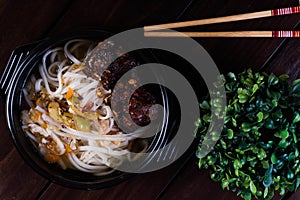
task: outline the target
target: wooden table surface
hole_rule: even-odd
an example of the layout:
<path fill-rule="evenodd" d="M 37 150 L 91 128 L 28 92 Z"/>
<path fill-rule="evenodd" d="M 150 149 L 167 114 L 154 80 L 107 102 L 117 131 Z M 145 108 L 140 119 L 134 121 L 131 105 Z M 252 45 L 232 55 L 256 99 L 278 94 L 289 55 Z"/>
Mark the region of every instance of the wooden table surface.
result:
<path fill-rule="evenodd" d="M 46 1 L 38 0 L 34 1 L 0 0 L 0 73 L 3 72 L 11 52 L 18 46 L 85 26 L 95 26 L 108 27 L 120 30 L 124 30 L 147 25 L 214 17 L 293 6 L 297 6 L 300 2 L 296 0 L 282 0 L 278 1 L 270 0 L 259 1 L 251 0 L 161 0 L 144 1 L 140 0 L 72 0 Z M 191 148 L 180 160 L 165 168 L 154 172 L 138 175 L 120 184 L 109 188 L 91 191 L 85 191 L 66 188 L 50 182 L 31 169 L 23 160 L 13 144 L 5 119 L 5 102 L 0 101 L 0 125 L 1 129 L 0 152 L 0 199 L 70 199 L 74 200 L 89 199 L 209 199 L 228 200 L 239 199 L 234 193 L 222 190 L 219 184 L 212 182 L 207 171 L 197 169 L 196 160 L 194 153 L 195 149 Z M 287 73 L 293 78 L 299 77 L 300 73 L 299 59 L 300 51 L 300 39 L 248 38 L 202 38 L 196 40 L 207 50 L 216 63 L 221 72 L 227 72 L 231 71 L 238 72 L 250 67 L 255 70 L 262 70 L 276 74 Z M 183 30 L 199 31 L 210 30 L 214 31 L 227 30 L 292 30 L 299 29 L 300 14 L 291 16 L 275 17 L 267 19 L 259 19 L 240 22 L 189 28 Z M 285 199 L 293 200 L 300 199 L 300 190 Z"/>

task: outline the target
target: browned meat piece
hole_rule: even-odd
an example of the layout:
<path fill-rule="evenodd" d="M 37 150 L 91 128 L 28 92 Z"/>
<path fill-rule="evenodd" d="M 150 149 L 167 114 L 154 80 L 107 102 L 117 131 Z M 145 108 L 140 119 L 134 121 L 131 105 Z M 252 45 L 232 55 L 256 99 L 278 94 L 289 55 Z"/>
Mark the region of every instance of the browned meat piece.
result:
<path fill-rule="evenodd" d="M 138 65 L 138 62 L 127 54 L 120 56 L 122 51 L 121 47 L 115 47 L 112 42 L 100 42 L 96 48 L 96 53 L 91 53 L 84 62 L 85 69 L 85 73 L 95 78 L 99 79 L 103 85 L 105 89 L 115 89 L 119 99 L 124 99 L 129 97 L 129 91 L 130 87 L 134 87 L 137 81 L 139 81 L 137 77 L 132 69 Z M 129 105 L 129 112 L 132 119 L 137 125 L 144 126 L 149 124 L 150 120 L 149 113 L 149 109 L 152 105 L 156 103 L 156 99 L 153 95 L 142 88 L 138 88 L 131 97 Z M 115 87 L 116 83 L 120 78 L 124 74 L 131 69 L 130 74 L 131 78 L 129 83 L 119 84 Z M 117 116 L 121 122 L 129 128 L 132 126 L 129 119 L 124 116 L 117 115 Z M 126 112 L 128 108 L 128 104 L 124 101 L 120 101 L 117 106 L 117 110 L 122 110 Z M 108 63 L 112 62 L 114 57 L 120 57 L 115 61 L 107 67 Z M 108 99 L 106 103 L 110 104 L 110 99 Z"/>

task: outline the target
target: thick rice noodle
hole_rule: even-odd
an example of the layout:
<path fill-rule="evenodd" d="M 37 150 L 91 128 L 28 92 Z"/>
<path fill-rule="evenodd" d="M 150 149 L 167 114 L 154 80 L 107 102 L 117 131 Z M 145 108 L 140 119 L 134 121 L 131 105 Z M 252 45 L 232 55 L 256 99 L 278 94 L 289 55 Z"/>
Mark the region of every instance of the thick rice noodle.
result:
<path fill-rule="evenodd" d="M 22 111 L 22 116 L 23 128 L 28 136 L 30 138 L 46 161 L 50 163 L 57 163 L 64 169 L 70 168 L 97 175 L 105 175 L 111 173 L 116 166 L 120 165 L 123 161 L 129 157 L 128 145 L 129 141 L 139 136 L 135 133 L 129 134 L 124 134 L 116 125 L 113 117 L 113 113 L 109 105 L 104 104 L 104 98 L 112 94 L 103 88 L 100 81 L 92 78 L 83 73 L 82 61 L 86 55 L 79 55 L 83 48 L 87 52 L 91 50 L 94 44 L 88 41 L 82 40 L 73 40 L 68 42 L 64 46 L 49 50 L 45 53 L 39 66 L 39 75 L 33 75 L 24 89 L 23 88 L 24 97 L 30 109 Z"/>

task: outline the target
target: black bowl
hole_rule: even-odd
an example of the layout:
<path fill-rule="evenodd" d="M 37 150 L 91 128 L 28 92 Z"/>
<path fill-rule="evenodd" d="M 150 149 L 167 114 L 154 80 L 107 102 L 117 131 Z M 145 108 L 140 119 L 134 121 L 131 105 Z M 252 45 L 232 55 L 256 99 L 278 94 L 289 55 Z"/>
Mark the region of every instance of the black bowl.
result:
<path fill-rule="evenodd" d="M 59 46 L 72 39 L 86 39 L 98 41 L 104 40 L 113 34 L 111 31 L 100 29 L 95 29 L 86 29 L 53 37 L 27 45 L 20 47 L 13 52 L 5 71 L 0 79 L 1 95 L 6 101 L 6 114 L 8 126 L 14 143 L 18 151 L 26 162 L 30 166 L 41 175 L 50 180 L 61 185 L 68 187 L 80 189 L 98 189 L 116 184 L 132 176 L 133 174 L 117 171 L 105 176 L 96 176 L 86 173 L 69 169 L 65 170 L 54 164 L 47 163 L 40 155 L 22 129 L 21 115 L 22 107 L 24 100 L 22 90 L 30 76 L 36 69 L 41 57 L 48 49 Z M 162 125 L 166 128 L 161 128 L 162 131 L 150 139 L 149 149 L 160 148 L 165 145 L 170 138 L 170 133 L 173 133 L 172 129 L 176 128 L 176 113 L 170 114 L 169 109 L 165 109 L 168 120 Z M 164 108 L 170 108 L 168 94 L 167 90 L 162 87 L 154 87 L 155 92 L 162 103 Z M 142 63 L 157 59 L 147 50 L 142 53 L 136 52 L 140 59 L 142 59 Z M 172 103 L 172 105 L 176 107 L 176 103 Z"/>

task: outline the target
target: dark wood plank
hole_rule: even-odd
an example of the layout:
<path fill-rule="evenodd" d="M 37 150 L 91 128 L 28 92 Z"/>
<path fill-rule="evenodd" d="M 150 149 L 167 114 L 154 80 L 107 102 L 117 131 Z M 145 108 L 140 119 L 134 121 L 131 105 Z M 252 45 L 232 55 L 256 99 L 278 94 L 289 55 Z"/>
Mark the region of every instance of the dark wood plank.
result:
<path fill-rule="evenodd" d="M 298 78 L 300 78 L 300 69 L 299 65 L 300 63 L 299 59 L 300 49 L 300 40 L 298 39 L 289 39 L 286 45 L 281 49 L 280 49 L 275 58 L 271 61 L 267 70 L 269 73 L 272 72 L 278 75 L 285 73 L 289 75 L 290 76 L 290 80 L 294 80 Z"/>
<path fill-rule="evenodd" d="M 83 27 L 90 26 L 103 27 L 121 30 L 140 27 L 149 24 L 160 22 L 174 21 L 191 1 L 192 0 L 183 0 L 172 2 L 169 0 L 162 0 L 145 1 L 135 0 L 129 1 L 119 0 L 113 1 L 105 0 L 101 1 L 93 0 L 86 2 L 81 0 L 77 0 L 67 14 L 51 32 L 55 34 L 66 31 L 71 31 Z M 168 5 L 172 4 L 172 6 Z"/>
<path fill-rule="evenodd" d="M 173 178 L 181 169 L 181 168 L 189 157 L 193 154 L 193 149 L 191 149 L 185 153 L 185 155 L 174 163 L 167 167 L 157 171 L 142 174 L 138 174 L 130 179 L 115 186 L 108 188 L 98 190 L 90 191 L 86 191 L 80 190 L 70 189 L 60 186 L 53 184 L 52 183 L 41 197 L 41 200 L 52 199 L 60 199 L 62 200 L 68 198 L 76 200 L 85 199 L 125 199 L 129 199 L 127 200 L 136 199 L 150 200 L 158 198 L 160 194 Z M 57 194 L 61 194 L 58 197 Z"/>
<path fill-rule="evenodd" d="M 277 75 L 279 75 L 285 73 L 289 75 L 290 76 L 290 80 L 291 82 L 296 79 L 300 78 L 299 58 L 300 50 L 300 43 L 299 39 L 289 39 L 283 47 L 279 49 L 275 56 L 270 62 L 266 70 L 269 73 L 273 73 Z M 289 200 L 296 200 L 300 199 L 300 189 L 298 189 L 295 193 L 290 196 Z M 299 27 L 298 25 L 297 30 Z"/>
<path fill-rule="evenodd" d="M 148 24 L 155 24 L 175 21 L 190 1 L 161 1 L 155 0 L 150 3 L 135 0 L 130 2 L 119 0 L 113 2 L 108 0 L 99 2 L 95 0 L 89 2 L 77 0 L 71 8 L 57 24 L 54 29 L 50 28 L 55 22 L 56 18 L 63 9 L 58 4 L 47 2 L 35 3 L 32 7 L 22 8 L 21 3 L 10 4 L 0 0 L 0 24 L 4 24 L 7 29 L 2 37 L 0 34 L 0 57 L 8 58 L 9 53 L 16 45 L 35 40 L 39 38 L 49 30 L 53 34 L 71 30 L 84 26 L 109 26 L 113 28 L 122 29 L 131 28 Z M 52 184 L 42 196 L 43 199 L 57 198 L 58 194 L 60 199 L 71 197 L 76 199 L 113 198 L 123 198 L 132 199 L 147 198 L 151 199 L 156 198 L 173 179 L 178 170 L 184 164 L 180 162 L 165 169 L 151 173 L 139 175 L 115 187 L 94 191 L 84 191 L 68 189 Z M 206 48 L 222 71 L 226 71 L 230 70 L 237 71 L 245 67 L 252 67 L 259 70 L 269 59 L 273 53 L 282 43 L 284 39 L 199 39 L 198 41 Z M 298 5 L 298 1 L 285 1 L 275 2 L 270 0 L 263 2 L 247 0 L 242 1 L 234 0 L 223 2 L 203 0 L 204 1 L 196 1 L 180 20 L 205 18 L 267 9 L 288 6 Z M 247 29 L 255 27 L 257 30 L 268 29 L 271 25 L 280 28 L 293 28 L 298 21 L 297 16 L 290 18 L 285 17 L 278 19 L 271 19 L 267 24 L 262 20 L 223 25 L 209 26 L 202 27 L 198 30 L 223 30 L 224 28 L 233 30 L 241 28 Z M 5 162 L 2 166 L 5 170 L 15 162 L 22 163 L 22 161 L 17 155 L 9 140 L 5 139 L 0 144 L 6 144 L 8 141 L 8 147 L 4 147 L 0 154 Z M 197 174 L 197 171 L 193 171 L 189 174 L 189 168 L 185 168 L 182 173 L 176 181 L 171 184 L 169 189 L 181 193 L 182 190 L 176 190 L 176 185 L 180 185 L 182 175 L 186 172 L 194 181 L 201 180 L 209 181 L 208 175 L 204 173 L 199 176 L 193 176 L 192 172 Z M 29 182 L 29 186 L 20 191 L 21 183 L 11 189 L 10 184 L 5 188 L 1 183 L 1 194 L 9 195 L 0 197 L 11 198 L 16 196 L 9 196 L 19 191 L 18 198 L 25 194 L 25 190 L 33 184 Z M 17 174 L 30 172 L 25 178 L 31 177 L 31 170 L 24 165 L 25 169 L 22 167 Z M 5 183 L 10 183 L 18 177 L 14 175 L 6 179 Z M 212 194 L 216 192 L 213 185 L 208 187 Z M 36 194 L 36 190 L 30 190 L 31 198 Z M 39 190 L 44 183 L 36 182 Z M 11 12 L 16 5 L 18 12 L 14 13 Z M 195 163 L 189 163 L 186 167 L 192 167 Z M 166 199 L 169 190 L 162 196 Z M 30 14 L 24 14 L 27 10 L 31 10 Z M 230 193 L 220 193 L 232 197 Z M 2 45 L 7 49 L 2 52 Z M 13 40 L 7 45 L 7 40 Z M 184 191 L 189 191 L 188 188 L 183 188 Z M 42 28 L 35 28 L 41 24 Z M 5 174 L 1 170 L 0 175 Z M 0 62 L 6 63 L 2 59 Z M 31 11 L 38 10 L 36 13 Z M 37 19 L 33 16 L 39 16 Z M 11 19 L 6 22 L 5 19 Z M 204 192 L 202 195 L 207 196 Z M 3 4 L 5 8 L 1 7 Z M 33 22 L 31 25 L 29 21 Z"/>
<path fill-rule="evenodd" d="M 29 199 L 33 199 L 38 194 L 40 190 L 47 182 L 46 180 L 36 173 L 25 163 L 16 150 L 9 135 L 8 129 L 6 125 L 5 115 L 1 114 L 0 117 L 1 137 L 0 144 L 0 175 L 1 179 L 0 186 L 0 199 L 22 199 L 25 195 Z M 5 113 L 2 102 L 0 108 L 0 113 Z"/>
<path fill-rule="evenodd" d="M 42 38 L 47 31 L 52 25 L 58 16 L 60 16 L 63 11 L 70 1 L 68 0 L 64 0 L 55 2 L 35 1 L 16 1 L 0 0 L 0 25 L 1 29 L 0 40 L 0 71 L 3 71 L 10 54 L 13 49 L 20 45 Z M 23 160 L 19 155 L 14 146 L 8 129 L 6 123 L 4 106 L 4 102 L 0 102 L 0 125 L 1 129 L 0 152 L 0 175 L 1 179 L 0 184 L 0 199 L 34 199 L 47 182 L 46 180 L 32 170 Z"/>
<path fill-rule="evenodd" d="M 185 167 L 182 171 L 178 176 L 178 177 L 173 180 L 173 185 L 161 195 L 161 200 L 184 199 L 208 199 L 229 200 L 227 199 L 234 200 L 242 200 L 242 198 L 238 196 L 234 192 L 227 190 L 223 190 L 220 183 L 215 182 L 210 179 L 210 174 L 208 170 L 199 170 L 197 164 L 198 160 L 193 156 L 187 163 Z M 276 193 L 273 200 L 279 200 L 282 198 Z"/>
<path fill-rule="evenodd" d="M 171 14 L 177 6 L 167 7 L 168 12 L 158 12 L 158 16 L 153 16 L 155 8 L 145 4 L 145 9 L 142 15 L 139 13 L 131 13 L 129 16 L 127 10 L 141 9 L 144 4 L 140 3 L 136 5 L 129 4 L 119 0 L 112 5 L 110 2 L 101 2 L 102 7 L 106 7 L 104 11 L 96 1 L 92 1 L 88 6 L 90 8 L 85 11 L 80 8 L 81 1 L 77 1 L 69 12 L 51 33 L 57 33 L 63 31 L 68 31 L 83 26 L 108 26 L 120 29 L 129 28 L 139 26 L 146 24 L 155 24 L 174 21 L 175 17 Z M 206 48 L 222 71 L 232 70 L 236 71 L 248 67 L 260 68 L 268 59 L 276 49 L 284 40 L 264 39 L 200 39 L 196 40 Z M 72 195 L 72 198 L 79 199 L 84 197 L 90 199 L 97 197 L 112 199 L 117 198 L 120 193 L 124 194 L 123 198 L 128 199 L 137 199 L 142 197 L 151 199 L 155 198 L 174 177 L 174 169 L 168 169 L 152 173 L 139 175 L 128 181 L 112 188 L 88 192 L 68 189 L 52 184 L 42 196 L 45 199 L 56 193 L 60 194 L 62 198 Z M 251 1 L 242 2 L 234 0 L 223 3 L 215 1 L 197 1 L 186 13 L 180 20 L 196 19 L 248 12 L 296 5 L 296 1 L 291 2 L 285 1 L 278 2 L 268 1 L 264 3 Z M 174 186 L 171 184 L 170 190 L 175 191 L 179 196 L 190 192 L 190 197 L 194 197 L 195 194 L 207 197 L 207 190 L 209 194 L 216 197 L 224 196 L 230 199 L 236 198 L 232 192 L 224 193 L 220 190 L 214 190 L 218 184 L 209 182 L 209 176 L 203 172 L 198 172 L 194 163 L 187 164 L 188 170 L 183 170 Z M 245 30 L 253 27 L 257 30 L 261 30 L 274 24 L 288 28 L 293 28 L 299 19 L 282 18 L 280 19 L 269 19 L 267 24 L 262 20 L 223 25 L 209 26 L 205 26 L 198 30 L 222 30 L 223 28 L 234 30 L 244 27 Z M 190 179 L 197 185 L 201 179 L 207 188 L 200 194 L 197 189 L 193 190 L 186 188 L 182 183 Z M 166 6 L 168 1 L 160 1 L 156 4 L 152 3 L 158 7 Z M 170 193 L 168 189 L 163 198 L 169 198 Z M 182 178 L 188 175 L 188 179 Z M 179 190 L 179 186 L 184 189 Z M 130 191 L 125 189 L 130 187 Z M 173 194 L 173 198 L 178 197 Z M 189 167 L 194 168 L 191 171 Z"/>
<path fill-rule="evenodd" d="M 175 3 L 172 0 L 173 8 L 167 6 L 172 2 L 168 0 L 160 1 L 156 0 L 151 2 L 133 1 L 129 2 L 120 0 L 115 2 L 107 1 L 90 1 L 89 4 L 85 4 L 86 9 L 82 9 L 82 1 L 77 1 L 70 9 L 53 30 L 51 30 L 51 34 L 57 34 L 61 32 L 69 31 L 84 26 L 104 26 L 119 29 L 126 29 L 139 26 L 163 19 L 162 21 L 171 21 L 176 19 L 190 2 L 190 0 L 182 0 Z M 95 191 L 86 191 L 67 189 L 52 183 L 50 186 L 42 196 L 42 199 L 48 199 L 52 194 L 59 193 L 61 198 L 73 196 L 71 198 L 80 199 L 84 197 L 90 199 L 98 197 L 109 199 L 115 199 L 121 194 L 123 199 L 155 199 L 168 184 L 178 169 L 187 158 L 183 158 L 183 160 L 165 169 L 156 172 L 139 175 L 125 182 L 114 187 Z"/>
<path fill-rule="evenodd" d="M 210 173 L 206 170 L 199 170 L 197 165 L 197 161 L 194 156 L 192 157 L 182 171 L 180 175 L 174 179 L 173 183 L 168 190 L 164 191 L 166 192 L 161 195 L 161 200 L 190 199 L 211 199 L 226 200 L 230 199 L 231 200 L 240 200 L 241 198 L 236 196 L 236 194 L 230 191 L 226 190 L 222 190 L 221 185 L 217 183 L 210 180 Z"/>
<path fill-rule="evenodd" d="M 288 200 L 299 200 L 300 198 L 300 189 L 297 190 L 297 191 L 288 198 Z"/>
<path fill-rule="evenodd" d="M 287 74 L 290 76 L 290 80 L 291 82 L 296 79 L 300 78 L 299 58 L 300 50 L 300 43 L 299 39 L 290 39 L 288 40 L 287 40 L 286 44 L 281 47 L 277 52 L 275 57 L 270 60 L 270 61 L 266 69 L 267 72 L 277 74 L 275 75 Z M 295 193 L 290 196 L 289 200 L 295 200 L 300 199 L 300 189 L 298 189 Z M 299 27 L 298 25 L 297 30 Z"/>
<path fill-rule="evenodd" d="M 222 39 L 218 38 L 205 38 L 196 40 L 203 45 L 215 61 L 221 72 L 227 73 L 229 71 L 238 72 L 250 67 L 255 70 L 263 69 L 264 67 L 270 71 L 279 71 L 280 66 L 276 65 L 279 69 L 268 68 L 268 62 L 274 56 L 277 62 L 284 62 L 284 58 L 290 58 L 296 61 L 297 53 L 296 44 L 290 46 L 289 51 L 283 50 L 281 59 L 277 59 L 276 51 L 284 44 L 285 39 L 266 39 L 262 38 L 258 39 L 252 38 L 236 38 L 230 39 L 226 38 Z M 201 199 L 205 197 L 205 199 L 239 199 L 233 193 L 222 191 L 220 185 L 211 181 L 207 172 L 198 170 L 194 160 L 192 158 L 188 163 L 186 167 L 170 185 L 162 196 L 162 199 Z M 263 10 L 282 7 L 295 6 L 300 3 L 297 1 L 283 1 L 279 2 L 269 1 L 260 2 L 254 1 L 234 1 L 234 0 L 215 6 L 211 1 L 203 2 L 196 2 L 197 6 L 192 6 L 190 11 L 185 14 L 182 18 L 187 20 L 212 17 Z M 294 29 L 300 20 L 300 15 L 268 19 L 251 20 L 243 22 L 213 25 L 209 25 L 201 27 L 187 28 L 180 30 L 203 31 L 240 30 L 263 30 Z M 287 70 L 291 68 L 294 70 L 291 73 L 299 73 L 296 69 L 296 64 L 286 61 L 286 65 L 289 62 L 289 67 L 285 68 Z M 295 55 L 290 56 L 292 49 Z M 215 10 L 215 13 L 211 14 L 211 10 Z M 294 42 L 299 40 L 293 39 Z M 206 9 L 203 8 L 205 4 Z M 278 195 L 276 199 L 280 198 Z"/>
<path fill-rule="evenodd" d="M 233 71 L 237 72 L 250 67 L 257 70 L 262 68 L 267 62 L 279 46 L 283 43 L 284 39 L 265 38 L 202 38 L 200 39 L 196 39 L 210 54 L 216 63 L 221 72 Z M 224 2 L 207 1 L 196 1 L 189 11 L 182 17 L 183 21 L 188 20 L 214 17 L 265 10 L 299 5 L 299 1 L 295 0 L 291 1 L 287 0 L 283 1 L 273 1 L 269 0 L 262 2 L 247 0 L 244 1 L 232 0 Z M 300 18 L 300 14 L 291 16 L 275 17 L 271 18 L 250 20 L 238 22 L 230 23 L 209 25 L 205 26 L 180 29 L 178 30 L 191 31 L 219 31 L 242 30 L 276 30 L 281 29 L 283 30 L 295 28 Z"/>
<path fill-rule="evenodd" d="M 5 65 L 12 50 L 21 45 L 38 40 L 44 37 L 46 32 L 63 12 L 66 6 L 72 1 L 68 0 L 46 2 L 40 1 L 32 2 L 14 1 L 0 0 L 0 23 L 1 27 L 0 42 L 0 55 L 1 59 L 0 62 L 0 71 L 1 73 Z"/>

